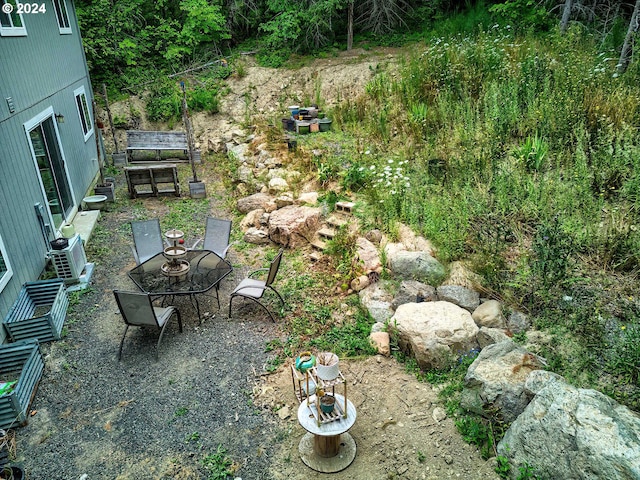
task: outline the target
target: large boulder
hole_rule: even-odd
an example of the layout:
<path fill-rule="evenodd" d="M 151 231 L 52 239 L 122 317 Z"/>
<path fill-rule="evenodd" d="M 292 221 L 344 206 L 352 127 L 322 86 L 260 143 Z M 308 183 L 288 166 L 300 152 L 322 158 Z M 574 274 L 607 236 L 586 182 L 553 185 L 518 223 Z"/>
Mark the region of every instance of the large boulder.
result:
<path fill-rule="evenodd" d="M 458 285 L 466 287 L 472 290 L 483 291 L 483 281 L 482 277 L 471 270 L 466 262 L 462 261 L 453 261 L 448 266 L 448 275 L 443 284 L 450 285 Z"/>
<path fill-rule="evenodd" d="M 506 326 L 511 332 L 515 334 L 525 332 L 531 328 L 531 323 L 527 315 L 521 312 L 517 311 L 513 311 L 509 316 L 506 322 Z"/>
<path fill-rule="evenodd" d="M 480 303 L 479 293 L 477 291 L 458 285 L 442 285 L 437 288 L 437 292 L 439 300 L 447 301 L 455 304 L 473 313 Z"/>
<path fill-rule="evenodd" d="M 512 478 L 516 478 L 520 468 L 526 465 L 533 466 L 538 478 L 560 479 L 627 480 L 640 478 L 640 416 L 601 393 L 594 390 L 580 389 L 558 380 L 548 382 L 538 392 L 521 415 L 513 422 L 498 446 L 498 453 L 509 458 Z"/>
<path fill-rule="evenodd" d="M 358 237 L 356 240 L 356 253 L 358 260 L 363 268 L 363 272 L 379 271 L 382 267 L 382 266 L 377 248 L 372 242 L 363 237 Z"/>
<path fill-rule="evenodd" d="M 321 210 L 318 208 L 292 205 L 277 210 L 272 213 L 269 218 L 269 236 L 271 240 L 279 244 L 292 248 L 309 243 L 313 238 L 320 226 Z"/>
<path fill-rule="evenodd" d="M 253 227 L 256 228 L 260 227 L 260 217 L 266 212 L 262 209 L 257 209 L 249 212 L 246 215 L 240 222 L 240 227 L 241 231 L 246 232 L 248 229 Z"/>
<path fill-rule="evenodd" d="M 270 194 L 275 195 L 286 191 L 289 189 L 289 185 L 285 179 L 278 177 L 270 179 L 268 185 L 268 189 Z"/>
<path fill-rule="evenodd" d="M 505 332 L 503 329 L 485 327 L 481 327 L 476 337 L 480 348 L 482 349 L 490 345 L 502 342 L 511 340 L 509 336 Z"/>
<path fill-rule="evenodd" d="M 257 193 L 246 197 L 239 199 L 236 204 L 237 209 L 242 213 L 246 214 L 253 210 L 260 209 L 269 212 L 275 210 L 275 204 L 273 198 L 266 193 Z"/>
<path fill-rule="evenodd" d="M 464 380 L 464 388 L 461 399 L 461 407 L 481 415 L 498 412 L 504 421 L 511 422 L 525 409 L 531 399 L 531 395 L 525 391 L 525 381 L 531 372 L 544 366 L 545 360 L 533 354 L 511 341 L 505 341 L 484 347 L 478 356 L 469 368 Z"/>
<path fill-rule="evenodd" d="M 398 338 L 400 347 L 413 354 L 420 367 L 426 369 L 441 369 L 447 367 L 452 360 L 477 347 L 476 336 L 478 329 L 469 312 L 462 308 L 449 302 L 435 301 L 436 302 L 406 303 L 398 306 L 390 323 L 397 328 Z"/>
<path fill-rule="evenodd" d="M 313 191 L 311 192 L 305 192 L 300 194 L 298 198 L 298 201 L 300 204 L 315 205 L 318 203 L 318 192 Z"/>
<path fill-rule="evenodd" d="M 401 251 L 392 253 L 389 257 L 389 261 L 390 267 L 394 274 L 404 279 L 410 279 L 420 281 L 429 284 L 439 284 L 445 276 L 445 270 L 444 266 L 427 252 L 421 251 L 417 252 Z"/>
<path fill-rule="evenodd" d="M 399 240 L 404 246 L 406 250 L 413 251 L 424 251 L 433 256 L 435 255 L 435 249 L 432 243 L 428 240 L 418 235 L 409 227 L 401 223 L 398 228 Z"/>
<path fill-rule="evenodd" d="M 271 243 L 267 232 L 259 228 L 251 227 L 244 233 L 243 239 L 246 243 L 257 244 L 266 244 Z"/>
<path fill-rule="evenodd" d="M 245 143 L 237 144 L 232 143 L 228 143 L 226 146 L 228 156 L 236 159 L 239 163 L 243 163 L 247 161 L 246 155 L 248 151 L 249 146 Z"/>
<path fill-rule="evenodd" d="M 400 305 L 407 303 L 415 303 L 435 301 L 438 300 L 435 287 L 413 280 L 406 280 L 402 281 L 397 293 L 394 298 L 392 304 L 393 308 L 396 309 Z"/>
<path fill-rule="evenodd" d="M 370 285 L 360 291 L 359 294 L 361 304 L 369 313 L 375 321 L 383 324 L 389 321 L 393 315 L 393 310 L 391 305 L 392 297 L 385 288 L 385 282 L 379 282 Z"/>

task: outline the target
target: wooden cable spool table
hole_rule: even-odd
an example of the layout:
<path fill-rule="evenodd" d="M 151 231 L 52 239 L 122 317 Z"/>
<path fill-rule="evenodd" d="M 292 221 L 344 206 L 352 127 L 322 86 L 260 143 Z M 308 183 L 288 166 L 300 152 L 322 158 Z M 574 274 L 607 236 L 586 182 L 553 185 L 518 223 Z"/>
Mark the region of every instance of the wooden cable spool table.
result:
<path fill-rule="evenodd" d="M 303 463 L 314 470 L 325 473 L 334 473 L 345 469 L 354 461 L 356 453 L 356 445 L 355 441 L 348 431 L 354 424 L 356 419 L 356 408 L 350 400 L 345 401 L 344 395 L 335 394 L 337 415 L 330 421 L 318 424 L 318 415 L 323 415 L 318 410 L 318 403 L 314 395 L 300 403 L 298 410 L 298 420 L 300 424 L 307 432 L 300 441 L 299 450 Z M 343 410 L 346 402 L 346 412 Z"/>

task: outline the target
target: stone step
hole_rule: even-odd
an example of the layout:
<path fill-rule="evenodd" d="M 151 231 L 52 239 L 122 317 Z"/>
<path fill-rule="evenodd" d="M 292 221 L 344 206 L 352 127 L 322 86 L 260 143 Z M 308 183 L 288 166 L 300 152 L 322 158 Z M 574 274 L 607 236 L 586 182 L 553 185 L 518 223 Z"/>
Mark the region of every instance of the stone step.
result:
<path fill-rule="evenodd" d="M 335 204 L 335 208 L 336 212 L 342 213 L 351 214 L 355 206 L 355 202 L 338 202 Z"/>
<path fill-rule="evenodd" d="M 326 223 L 330 226 L 335 228 L 339 228 L 346 225 L 350 223 L 349 220 L 342 215 L 338 216 L 332 216 L 328 218 L 327 217 Z"/>
<path fill-rule="evenodd" d="M 317 232 L 318 236 L 322 239 L 322 238 L 329 239 L 329 240 L 334 238 L 336 234 L 335 230 L 330 228 L 325 227 L 321 229 Z"/>
<path fill-rule="evenodd" d="M 322 253 L 318 251 L 314 251 L 309 254 L 309 256 L 310 260 L 316 262 L 320 260 L 323 256 L 323 253 Z"/>
<path fill-rule="evenodd" d="M 326 243 L 323 241 L 319 239 L 314 239 L 311 243 L 311 245 L 315 250 L 322 251 L 326 248 Z"/>

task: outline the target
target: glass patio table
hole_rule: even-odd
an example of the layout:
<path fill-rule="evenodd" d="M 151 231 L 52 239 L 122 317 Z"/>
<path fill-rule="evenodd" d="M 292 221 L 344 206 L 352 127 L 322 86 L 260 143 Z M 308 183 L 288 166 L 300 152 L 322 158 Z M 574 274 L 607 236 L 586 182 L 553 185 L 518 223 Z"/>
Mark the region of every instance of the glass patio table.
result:
<path fill-rule="evenodd" d="M 220 282 L 233 271 L 233 267 L 226 261 L 210 250 L 187 250 L 185 256 L 178 261 L 190 265 L 186 273 L 174 274 L 168 274 L 167 267 L 171 262 L 164 253 L 160 253 L 145 261 L 128 272 L 129 276 L 140 290 L 153 296 L 189 296 L 197 311 L 199 320 L 201 321 L 200 308 L 197 295 L 204 294 L 215 287 L 217 302 L 220 309 L 218 292 Z"/>

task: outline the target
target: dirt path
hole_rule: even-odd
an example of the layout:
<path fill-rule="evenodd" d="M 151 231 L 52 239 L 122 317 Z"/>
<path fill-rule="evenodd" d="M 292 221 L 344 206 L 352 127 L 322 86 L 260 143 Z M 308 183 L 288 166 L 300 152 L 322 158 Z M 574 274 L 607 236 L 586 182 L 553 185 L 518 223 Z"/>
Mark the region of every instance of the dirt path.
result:
<path fill-rule="evenodd" d="M 444 410 L 430 384 L 420 383 L 393 359 L 377 356 L 365 360 L 341 362 L 341 368 L 348 382 L 348 397 L 356 407 L 357 419 L 350 432 L 357 445 L 356 457 L 352 465 L 343 471 L 332 475 L 315 473 L 302 463 L 298 450 L 299 443 L 305 432 L 298 423 L 296 413 L 298 404 L 293 395 L 291 376 L 286 367 L 276 375 L 269 377 L 257 400 L 266 401 L 276 408 L 281 405 L 275 399 L 284 399 L 292 414 L 282 423 L 286 424 L 289 435 L 284 439 L 271 467 L 275 479 L 303 480 L 307 478 L 360 479 L 364 480 L 393 478 L 412 479 L 444 479 L 453 478 L 476 479 L 497 479 L 492 461 L 483 461 L 475 448 L 465 443 L 457 432 L 453 421 L 447 418 L 439 421 L 434 420 L 434 409 Z"/>

